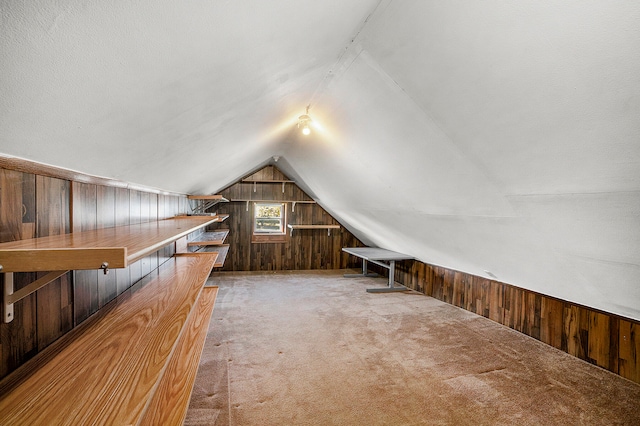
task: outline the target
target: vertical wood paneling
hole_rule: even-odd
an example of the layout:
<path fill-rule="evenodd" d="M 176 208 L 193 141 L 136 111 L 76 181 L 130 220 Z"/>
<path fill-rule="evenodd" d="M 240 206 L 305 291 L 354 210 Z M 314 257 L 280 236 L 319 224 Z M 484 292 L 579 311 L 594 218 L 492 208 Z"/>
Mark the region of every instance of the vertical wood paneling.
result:
<path fill-rule="evenodd" d="M 619 374 L 626 378 L 634 381 L 640 384 L 640 324 L 625 320 L 619 320 L 619 355 L 618 359 L 619 365 Z"/>
<path fill-rule="evenodd" d="M 0 169 L 0 243 L 35 237 L 35 175 L 8 170 Z M 14 304 L 14 320 L 7 324 L 0 322 L 0 378 L 6 375 L 35 354 L 37 350 L 37 336 L 36 295 L 33 294 Z M 35 273 L 14 273 L 14 285 L 16 290 L 25 286 L 37 278 Z M 0 285 L 4 286 L 4 275 L 0 273 Z"/>
<path fill-rule="evenodd" d="M 186 197 L 149 193 L 91 183 L 70 181 L 4 169 L 0 169 L 0 242 L 108 227 L 125 225 L 175 216 Z M 107 276 L 98 271 L 74 271 L 72 287 L 72 273 L 66 275 L 37 291 L 14 305 L 14 320 L 8 324 L 0 323 L 0 379 L 8 374 L 62 335 L 72 329 L 74 322 L 78 324 L 133 284 L 130 271 L 126 268 L 111 270 Z M 39 276 L 35 273 L 15 273 L 14 278 L 16 290 L 32 282 Z M 146 271 L 157 268 L 160 256 L 153 254 L 144 259 Z M 138 280 L 142 274 L 142 260 L 133 265 L 133 279 Z M 161 251 L 163 260 L 173 255 L 174 250 L 171 245 Z M 0 285 L 4 277 L 0 273 Z"/>
<path fill-rule="evenodd" d="M 98 210 L 97 185 L 78 182 L 71 182 L 72 194 L 71 202 L 72 208 L 72 226 L 73 232 L 81 232 L 96 229 L 98 220 Z M 79 270 L 73 271 L 74 277 L 74 320 L 77 325 L 99 310 L 99 298 L 98 271 L 94 270 Z"/>
<path fill-rule="evenodd" d="M 69 274 L 36 291 L 37 309 L 37 323 L 38 349 L 42 349 L 68 331 L 73 327 L 73 304 L 70 296 L 72 292 Z M 69 233 L 71 228 L 70 195 L 70 182 L 50 177 L 36 176 L 36 232 L 39 237 Z"/>
<path fill-rule="evenodd" d="M 108 228 L 116 226 L 116 188 L 99 185 L 96 188 L 96 201 L 97 213 L 96 228 Z M 116 297 L 118 293 L 118 288 L 117 284 L 118 274 L 117 270 L 112 270 L 107 275 L 98 270 L 97 277 L 98 299 L 98 307 L 101 308 Z"/>
<path fill-rule="evenodd" d="M 396 280 L 414 289 L 423 288 L 425 294 L 460 307 L 493 320 L 537 339 L 556 348 L 613 372 L 640 383 L 640 323 L 588 308 L 565 302 L 524 289 L 473 275 L 415 261 L 408 261 L 397 269 Z M 424 278 L 425 284 L 419 284 Z"/>
<path fill-rule="evenodd" d="M 332 230 L 329 236 L 326 230 L 296 230 L 292 236 L 287 235 L 285 242 L 275 243 L 251 243 L 253 202 L 249 206 L 249 212 L 245 202 L 219 203 L 211 209 L 221 213 L 229 214 L 229 218 L 214 228 L 231 230 L 226 242 L 231 245 L 223 270 L 236 271 L 330 269 L 359 266 L 359 260 L 342 253 L 342 247 L 363 245 L 346 229 Z M 296 184 L 287 183 L 283 194 L 281 183 L 259 183 L 255 184 L 250 182 L 239 182 L 220 192 L 226 199 L 283 200 L 311 200 Z M 288 223 L 299 224 L 338 224 L 323 208 L 316 204 L 296 204 L 294 212 L 291 203 L 286 203 Z M 247 178 L 255 180 L 289 180 L 277 168 L 269 166 L 257 172 Z"/>
<path fill-rule="evenodd" d="M 548 297 L 543 297 L 541 301 L 540 320 L 540 340 L 558 349 L 562 349 L 563 322 L 564 303 Z"/>

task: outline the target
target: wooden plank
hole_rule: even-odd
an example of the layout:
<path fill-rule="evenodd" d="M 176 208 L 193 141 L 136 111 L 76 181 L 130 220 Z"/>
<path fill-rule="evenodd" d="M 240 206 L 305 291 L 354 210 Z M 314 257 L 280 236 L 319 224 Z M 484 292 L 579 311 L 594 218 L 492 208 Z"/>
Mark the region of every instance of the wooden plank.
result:
<path fill-rule="evenodd" d="M 219 268 L 224 266 L 224 263 L 228 254 L 230 245 L 228 244 L 217 246 L 208 246 L 203 249 L 202 252 L 215 253 L 218 255 L 217 259 L 214 265 L 215 268 Z"/>
<path fill-rule="evenodd" d="M 0 250 L 0 263 L 3 267 L 3 272 L 50 271 L 54 270 L 99 269 L 102 263 L 106 261 L 113 268 L 122 268 L 127 266 L 127 249 L 122 247 L 109 247 L 105 248 L 93 247 L 82 248 L 37 249 L 20 249 Z"/>
<path fill-rule="evenodd" d="M 112 268 L 122 268 L 156 251 L 193 231 L 215 222 L 211 217 L 189 216 L 120 227 L 100 229 L 77 233 L 10 242 L 0 244 L 0 262 L 5 272 L 92 269 L 99 269 L 102 262 L 107 260 Z"/>
<path fill-rule="evenodd" d="M 619 325 L 619 365 L 618 370 L 620 375 L 637 383 L 640 383 L 640 323 L 633 322 L 625 320 L 620 320 Z"/>
<path fill-rule="evenodd" d="M 198 246 L 219 245 L 223 244 L 225 240 L 229 233 L 228 229 L 223 230 L 218 230 L 204 233 L 200 235 L 193 241 L 187 243 L 188 246 Z"/>
<path fill-rule="evenodd" d="M 191 200 L 207 200 L 211 201 L 215 200 L 226 201 L 228 200 L 221 195 L 188 195 L 187 198 Z"/>
<path fill-rule="evenodd" d="M 88 327 L 54 357 L 32 373 L 0 398 L 3 425 L 32 424 L 137 424 L 174 349 L 183 327 L 213 266 L 213 257 L 205 254 L 178 255 L 173 262 L 166 263 L 159 275 L 150 278 L 135 292 L 124 298 L 95 323 Z"/>
<path fill-rule="evenodd" d="M 186 415 L 201 356 L 208 330 L 209 321 L 214 308 L 218 287 L 203 287 L 196 306 L 192 311 L 183 330 L 175 350 L 139 425 L 146 425 L 181 426 Z"/>
<path fill-rule="evenodd" d="M 288 228 L 293 229 L 340 229 L 341 225 L 336 225 L 330 224 L 332 225 L 312 224 L 287 224 Z"/>

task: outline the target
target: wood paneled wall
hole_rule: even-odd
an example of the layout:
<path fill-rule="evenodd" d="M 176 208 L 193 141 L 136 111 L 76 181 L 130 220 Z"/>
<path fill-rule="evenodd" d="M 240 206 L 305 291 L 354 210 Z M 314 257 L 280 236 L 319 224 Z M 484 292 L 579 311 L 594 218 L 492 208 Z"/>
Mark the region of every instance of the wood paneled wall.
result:
<path fill-rule="evenodd" d="M 483 316 L 548 344 L 556 348 L 636 382 L 640 383 L 640 322 L 606 313 L 496 281 L 453 270 L 416 261 L 404 261 L 397 264 L 395 279 L 408 287 L 443 301 Z"/>
<path fill-rule="evenodd" d="M 247 202 L 231 202 L 217 204 L 211 209 L 221 213 L 226 213 L 230 215 L 227 220 L 217 225 L 216 229 L 230 229 L 226 242 L 231 246 L 222 271 L 307 270 L 312 269 L 338 269 L 356 266 L 357 261 L 341 251 L 342 247 L 355 247 L 363 244 L 344 228 L 332 229 L 330 237 L 326 230 L 295 230 L 292 237 L 288 234 L 284 243 L 252 243 L 252 215 L 253 207 L 251 202 L 247 211 Z M 275 201 L 290 200 L 310 200 L 312 199 L 293 183 L 286 183 L 283 190 L 283 183 L 256 183 L 239 181 L 219 193 L 229 200 L 271 200 Z M 288 223 L 297 224 L 338 224 L 336 220 L 317 204 L 309 204 L 297 203 L 293 212 L 292 203 L 287 203 L 287 213 Z M 245 178 L 255 180 L 289 180 L 275 166 L 268 166 Z"/>
<path fill-rule="evenodd" d="M 189 211 L 188 201 L 185 196 L 161 194 L 128 187 L 121 183 L 111 186 L 112 181 L 102 180 L 97 183 L 88 183 L 71 180 L 62 172 L 62 178 L 54 177 L 56 171 L 49 167 L 43 175 L 34 171 L 39 167 L 25 163 L 14 169 L 0 167 L 0 243 L 36 237 L 159 220 Z M 105 276 L 101 271 L 72 271 L 14 305 L 15 318 L 10 324 L 0 323 L 0 380 L 47 346 L 79 324 L 173 255 L 173 247 L 169 246 L 123 269 L 115 269 Z M 36 273 L 15 273 L 14 279 L 17 290 L 38 278 Z M 4 284 L 1 273 L 0 284 Z"/>

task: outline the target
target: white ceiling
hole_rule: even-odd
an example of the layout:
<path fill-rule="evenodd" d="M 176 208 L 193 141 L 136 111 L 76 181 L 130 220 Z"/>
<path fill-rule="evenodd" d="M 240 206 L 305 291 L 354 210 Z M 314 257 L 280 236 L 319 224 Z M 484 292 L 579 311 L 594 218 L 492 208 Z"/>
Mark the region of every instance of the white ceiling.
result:
<path fill-rule="evenodd" d="M 188 1 L 150 0 L 134 2 L 38 1 L 0 3 L 0 153 L 166 190 L 190 193 L 213 193 L 279 155 L 278 165 L 365 242 L 416 256 L 423 261 L 487 277 L 488 270 L 505 282 L 640 320 L 640 3 L 632 1 L 378 1 L 354 0 Z M 312 118 L 322 127 L 307 138 L 297 134 L 296 119 L 309 104 Z"/>

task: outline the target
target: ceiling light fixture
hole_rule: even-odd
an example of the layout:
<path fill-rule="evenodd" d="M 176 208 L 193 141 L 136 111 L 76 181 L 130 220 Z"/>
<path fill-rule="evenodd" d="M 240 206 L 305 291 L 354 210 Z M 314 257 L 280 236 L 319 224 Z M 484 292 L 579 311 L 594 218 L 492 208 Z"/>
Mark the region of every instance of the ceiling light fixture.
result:
<path fill-rule="evenodd" d="M 312 121 L 311 117 L 308 114 L 310 105 L 309 104 L 306 108 L 306 113 L 298 117 L 298 128 L 302 128 L 302 134 L 307 135 L 311 134 L 310 125 Z"/>

